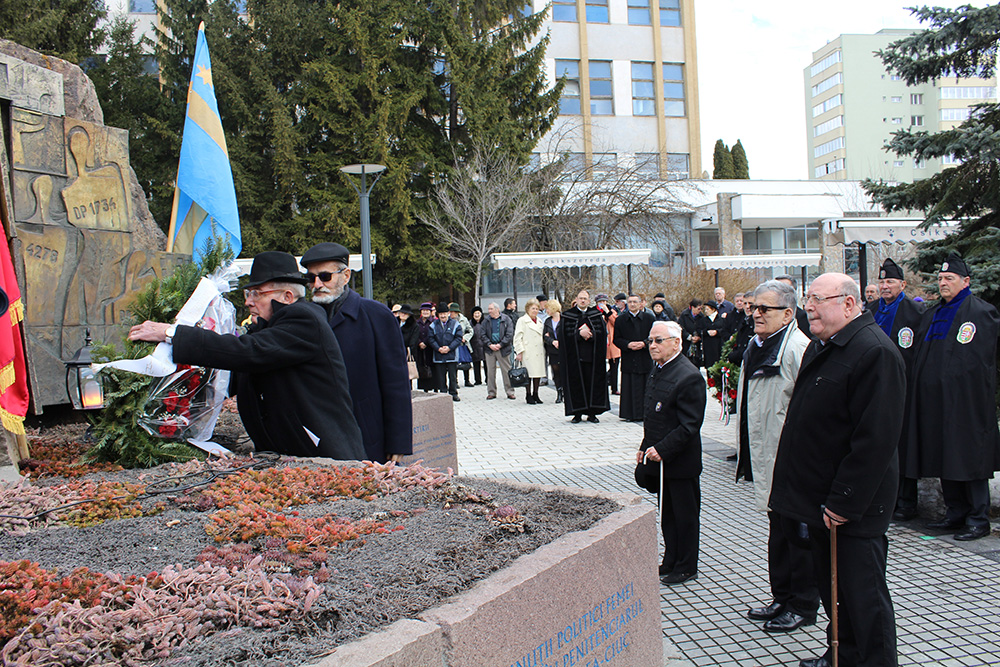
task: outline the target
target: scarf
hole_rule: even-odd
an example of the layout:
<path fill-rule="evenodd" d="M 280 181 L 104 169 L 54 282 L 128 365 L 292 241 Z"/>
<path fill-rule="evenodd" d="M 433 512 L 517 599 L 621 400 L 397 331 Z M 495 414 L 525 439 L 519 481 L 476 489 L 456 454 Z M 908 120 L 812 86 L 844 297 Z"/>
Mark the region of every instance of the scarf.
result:
<path fill-rule="evenodd" d="M 891 336 L 891 331 L 896 313 L 900 304 L 905 296 L 902 291 L 893 302 L 886 304 L 883 298 L 878 300 L 878 308 L 874 315 L 875 321 L 887 336 Z"/>
<path fill-rule="evenodd" d="M 926 341 L 937 340 L 943 339 L 947 336 L 958 309 L 961 304 L 971 293 L 971 287 L 966 287 L 954 298 L 949 303 L 939 306 L 934 313 L 932 321 L 925 338 Z"/>

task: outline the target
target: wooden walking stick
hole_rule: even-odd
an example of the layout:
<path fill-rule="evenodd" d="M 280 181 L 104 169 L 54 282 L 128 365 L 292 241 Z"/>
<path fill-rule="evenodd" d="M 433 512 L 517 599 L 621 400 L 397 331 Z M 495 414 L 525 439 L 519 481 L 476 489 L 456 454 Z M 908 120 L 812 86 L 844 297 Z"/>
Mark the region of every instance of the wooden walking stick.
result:
<path fill-rule="evenodd" d="M 837 557 L 837 523 L 830 519 L 831 581 L 831 644 L 833 659 L 832 661 L 833 667 L 839 667 L 839 641 L 838 618 L 838 580 Z"/>

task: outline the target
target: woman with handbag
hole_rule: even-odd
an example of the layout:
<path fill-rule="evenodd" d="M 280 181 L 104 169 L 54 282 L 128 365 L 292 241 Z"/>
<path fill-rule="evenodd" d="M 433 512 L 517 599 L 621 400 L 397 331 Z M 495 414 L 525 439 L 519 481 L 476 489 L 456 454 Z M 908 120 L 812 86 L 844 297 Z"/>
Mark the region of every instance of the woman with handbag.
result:
<path fill-rule="evenodd" d="M 516 325 L 513 341 L 513 345 L 516 356 L 516 361 L 522 363 L 527 371 L 530 381 L 526 388 L 526 403 L 531 404 L 543 404 L 538 395 L 538 390 L 541 378 L 546 376 L 545 361 L 545 348 L 543 338 L 543 320 L 538 316 L 539 308 L 539 302 L 535 299 L 530 299 L 525 305 L 525 315 L 519 318 Z"/>
<path fill-rule="evenodd" d="M 402 304 L 396 314 L 400 324 L 400 329 L 403 339 L 407 355 L 407 359 L 409 370 L 410 380 L 418 379 L 419 375 L 416 364 L 416 360 L 420 352 L 419 344 L 420 338 L 420 330 L 414 317 L 412 309 L 409 304 Z"/>

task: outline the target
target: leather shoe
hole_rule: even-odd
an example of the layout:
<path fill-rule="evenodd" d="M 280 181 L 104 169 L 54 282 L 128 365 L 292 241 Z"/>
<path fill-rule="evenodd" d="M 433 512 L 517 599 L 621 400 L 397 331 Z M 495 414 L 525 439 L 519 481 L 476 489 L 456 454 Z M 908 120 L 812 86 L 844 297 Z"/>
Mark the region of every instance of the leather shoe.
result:
<path fill-rule="evenodd" d="M 665 585 L 677 585 L 697 578 L 697 572 L 684 573 L 678 572 L 673 572 L 673 573 L 660 577 L 660 581 Z"/>
<path fill-rule="evenodd" d="M 958 530 L 964 527 L 964 522 L 958 521 L 951 521 L 947 519 L 936 521 L 926 523 L 926 528 L 933 530 Z"/>
<path fill-rule="evenodd" d="M 580 415 L 575 415 L 571 421 L 571 423 L 577 424 L 582 422 L 582 416 Z"/>
<path fill-rule="evenodd" d="M 955 534 L 954 539 L 957 541 L 969 541 L 979 539 L 990 534 L 991 530 L 990 525 L 971 526 L 967 526 L 961 531 Z"/>
<path fill-rule="evenodd" d="M 734 454 L 728 455 L 726 458 L 727 461 L 736 461 L 738 460 L 738 456 L 735 452 Z"/>
<path fill-rule="evenodd" d="M 781 615 L 785 610 L 785 604 L 773 601 L 766 606 L 753 608 L 749 609 L 747 613 L 747 617 L 752 620 L 761 621 L 769 621 Z"/>
<path fill-rule="evenodd" d="M 917 510 L 908 508 L 906 509 L 897 509 L 893 512 L 892 519 L 894 521 L 909 521 L 917 517 Z"/>
<path fill-rule="evenodd" d="M 832 662 L 824 656 L 820 657 L 800 660 L 799 667 L 832 667 Z"/>
<path fill-rule="evenodd" d="M 813 625 L 815 622 L 815 616 L 802 616 L 790 611 L 785 611 L 780 615 L 764 623 L 762 628 L 765 632 L 774 633 L 782 633 L 791 632 L 805 625 Z"/>
<path fill-rule="evenodd" d="M 673 572 L 673 566 L 667 566 L 662 564 L 658 566 L 658 576 L 663 577 Z"/>
<path fill-rule="evenodd" d="M 599 418 L 595 415 L 590 415 L 587 421 L 593 423 L 599 423 Z"/>

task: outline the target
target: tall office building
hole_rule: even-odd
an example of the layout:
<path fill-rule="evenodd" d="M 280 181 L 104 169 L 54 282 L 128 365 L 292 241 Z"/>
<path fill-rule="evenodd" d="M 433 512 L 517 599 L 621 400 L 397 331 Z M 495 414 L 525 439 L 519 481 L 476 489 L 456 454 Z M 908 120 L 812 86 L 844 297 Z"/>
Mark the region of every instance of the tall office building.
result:
<path fill-rule="evenodd" d="M 842 35 L 813 53 L 813 61 L 804 71 L 808 152 L 811 178 L 837 180 L 883 179 L 887 181 L 910 182 L 930 176 L 955 162 L 948 157 L 925 161 L 899 157 L 883 149 L 894 131 L 904 128 L 934 132 L 955 127 L 969 117 L 970 107 L 977 103 L 996 99 L 996 78 L 982 79 L 942 78 L 922 85 L 908 86 L 899 76 L 888 73 L 875 52 L 910 34 L 911 30 L 886 29 L 872 35 Z"/>
<path fill-rule="evenodd" d="M 554 128 L 536 148 L 543 163 L 564 152 L 581 165 L 599 170 L 604 166 L 634 167 L 647 175 L 667 180 L 702 176 L 694 15 L 694 0 L 553 0 L 546 28 L 552 37 L 545 57 L 549 76 L 553 83 L 564 75 L 567 80 L 560 103 L 560 116 Z M 543 11 L 548 0 L 533 0 L 534 11 Z"/>

